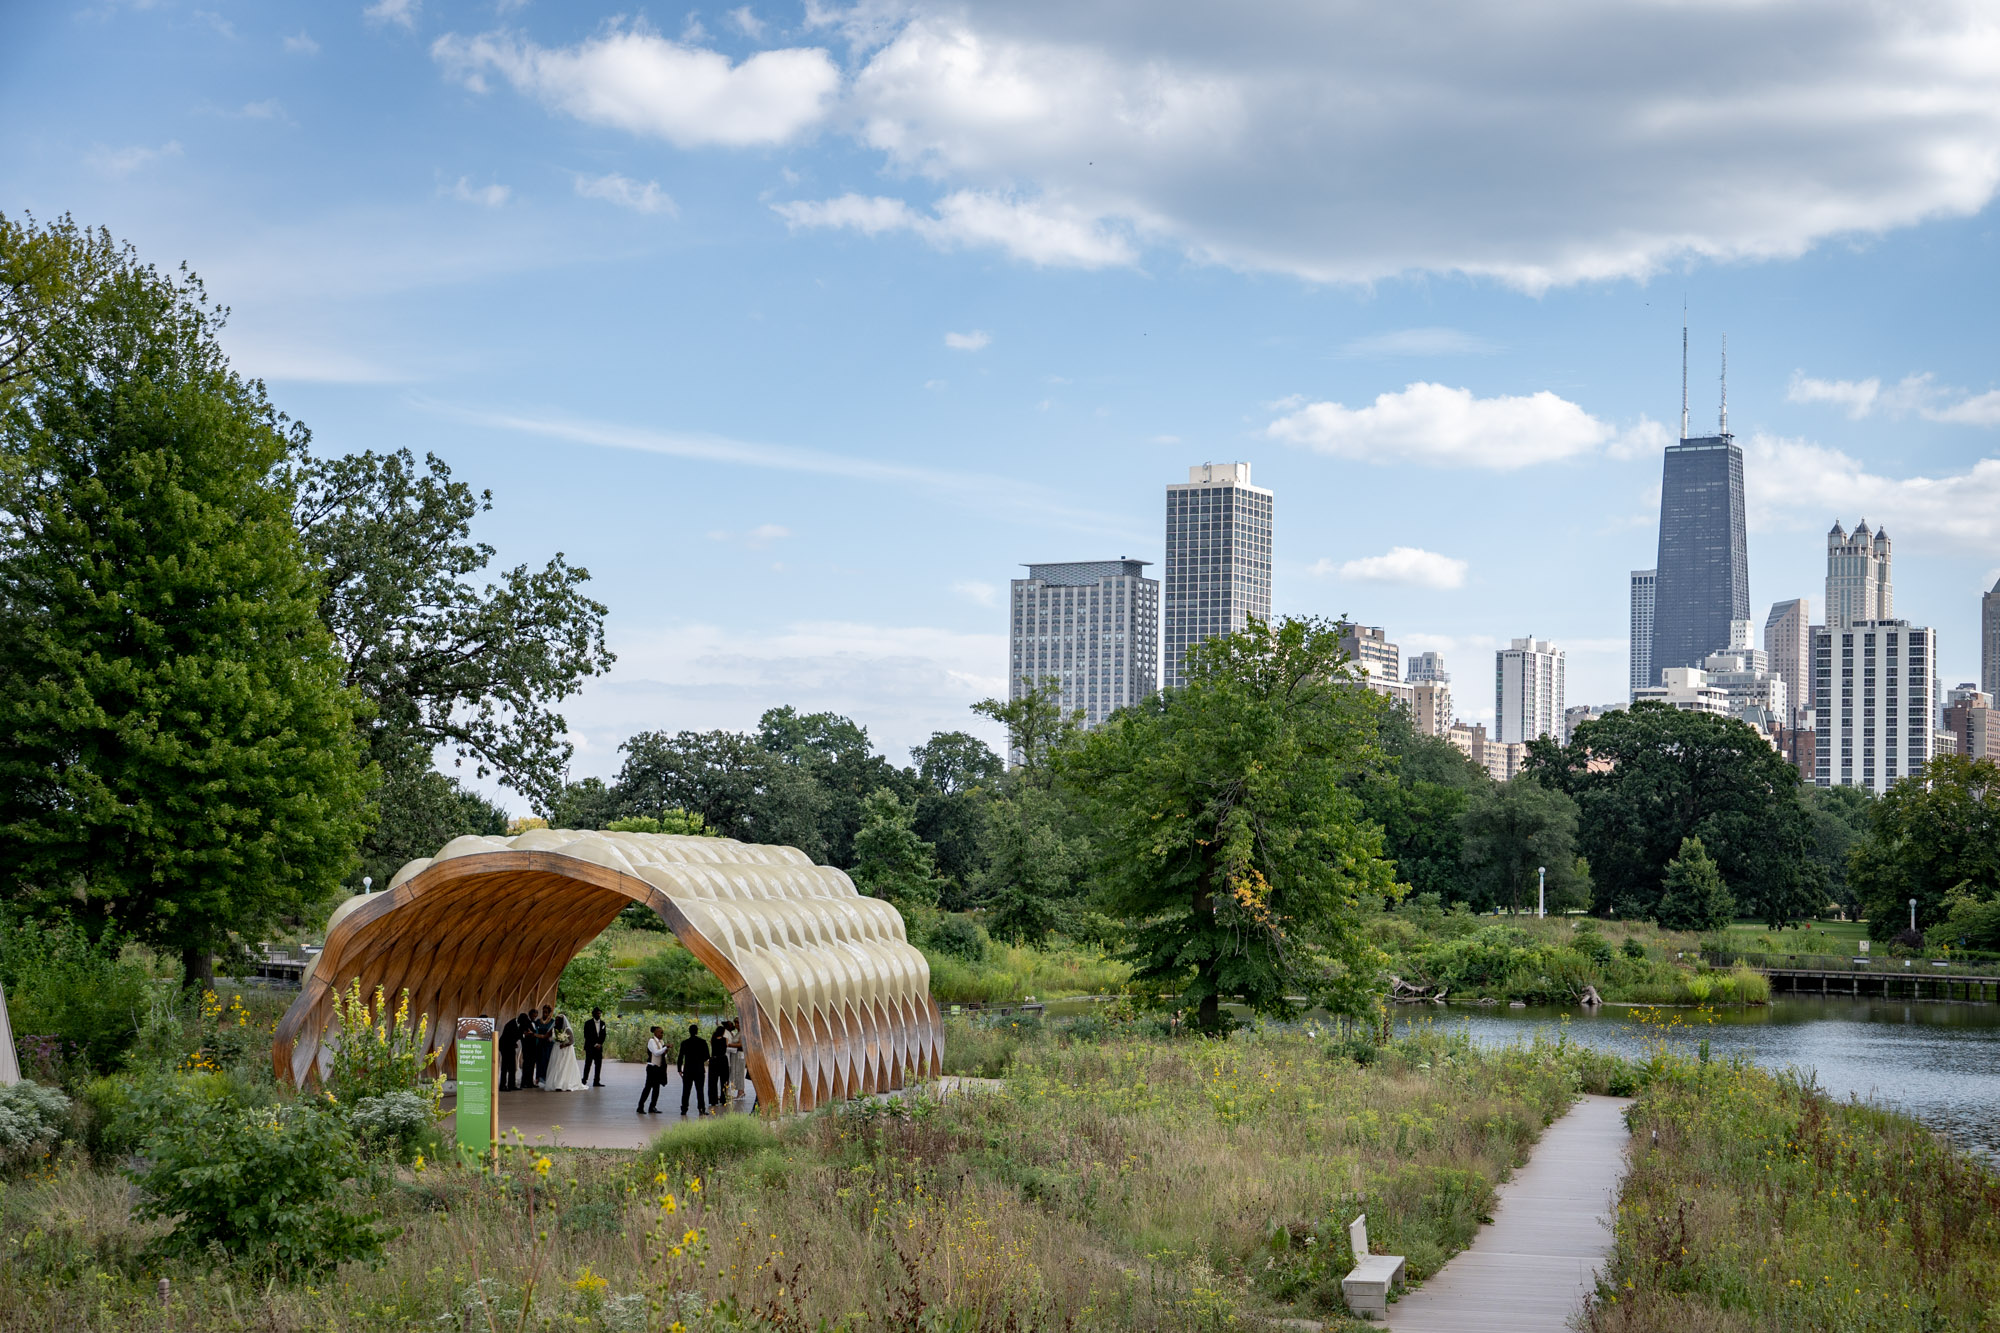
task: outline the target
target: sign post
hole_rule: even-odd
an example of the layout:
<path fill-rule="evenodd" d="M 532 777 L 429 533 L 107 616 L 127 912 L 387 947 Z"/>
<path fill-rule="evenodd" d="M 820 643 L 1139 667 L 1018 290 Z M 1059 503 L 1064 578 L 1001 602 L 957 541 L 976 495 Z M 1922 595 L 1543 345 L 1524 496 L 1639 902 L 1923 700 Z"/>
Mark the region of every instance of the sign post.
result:
<path fill-rule="evenodd" d="M 491 1016 L 458 1017 L 456 1027 L 456 1076 L 455 1135 L 458 1146 L 484 1159 L 498 1150 L 498 1064 L 495 1047 L 495 1021 Z"/>

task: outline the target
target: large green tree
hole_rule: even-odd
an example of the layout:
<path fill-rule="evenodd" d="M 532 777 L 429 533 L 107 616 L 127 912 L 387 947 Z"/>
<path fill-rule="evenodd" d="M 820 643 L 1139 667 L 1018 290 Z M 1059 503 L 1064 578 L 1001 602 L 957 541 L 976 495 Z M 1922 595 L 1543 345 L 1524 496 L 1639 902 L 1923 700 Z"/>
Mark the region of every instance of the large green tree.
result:
<path fill-rule="evenodd" d="M 1802 791 L 1812 834 L 1810 857 L 1823 878 L 1827 900 L 1838 905 L 1851 921 L 1864 915 L 1848 873 L 1851 851 L 1867 835 L 1874 798 L 1869 789 L 1852 786 L 1819 787 L 1802 783 Z"/>
<path fill-rule="evenodd" d="M 935 732 L 927 742 L 910 750 L 920 781 L 914 820 L 916 834 L 934 846 L 941 887 L 941 905 L 956 912 L 972 905 L 974 886 L 987 861 L 983 841 L 987 825 L 987 813 L 1005 774 L 1005 764 L 983 741 L 963 731 Z"/>
<path fill-rule="evenodd" d="M 761 718 L 757 738 L 761 746 L 814 785 L 821 795 L 817 818 L 820 844 L 828 864 L 849 865 L 854 855 L 854 841 L 864 820 L 864 802 L 875 791 L 887 789 L 904 801 L 914 800 L 920 785 L 914 772 L 898 769 L 873 750 L 865 728 L 846 717 L 830 712 L 800 713 L 790 705 L 767 710 Z"/>
<path fill-rule="evenodd" d="M 1494 785 L 1487 774 L 1442 738 L 1418 734 L 1405 708 L 1383 710 L 1377 740 L 1385 761 L 1362 774 L 1352 783 L 1367 816 L 1384 831 L 1385 853 L 1395 864 L 1398 878 L 1418 894 L 1435 893 L 1443 904 L 1480 896 L 1480 882 L 1465 867 L 1461 817 L 1470 801 Z"/>
<path fill-rule="evenodd" d="M 572 749 L 556 705 L 614 661 L 602 638 L 606 607 L 584 594 L 589 571 L 570 566 L 560 552 L 539 569 L 520 564 L 480 587 L 495 549 L 471 538 L 472 520 L 492 507 L 491 491 L 475 491 L 432 454 L 420 466 L 409 450 L 320 458 L 309 456 L 300 439 L 295 466 L 295 520 L 325 586 L 320 612 L 345 662 L 344 680 L 374 704 L 361 725 L 371 757 L 406 780 L 384 787 L 385 803 L 421 791 L 416 782 L 440 750 L 481 777 L 491 774 L 547 811 L 559 794 Z"/>
<path fill-rule="evenodd" d="M 1941 921 L 1953 907 L 1945 901 L 1955 890 L 1959 900 L 1986 902 L 2000 898 L 2000 763 L 1954 755 L 1939 755 L 1921 775 L 1899 781 L 1872 805 L 1869 833 L 1851 852 L 1849 874 L 1876 938 L 1887 938 L 1907 928 L 1910 899 L 1914 898 L 1920 930 Z"/>
<path fill-rule="evenodd" d="M 1812 832 L 1800 795 L 1798 772 L 1756 730 L 1737 720 L 1646 702 L 1581 724 L 1566 747 L 1546 739 L 1531 744 L 1529 771 L 1540 781 L 1568 794 L 1579 806 L 1578 847 L 1590 865 L 1598 910 L 1649 919 L 1657 913 L 1665 871 L 1687 837 L 1698 837 L 1736 895 L 1737 907 L 1751 911 L 1775 928 L 1813 915 L 1825 904 L 1824 881 L 1811 860 Z"/>
<path fill-rule="evenodd" d="M 1539 872 L 1546 870 L 1546 904 L 1558 912 L 1589 905 L 1591 887 L 1587 869 L 1580 865 L 1576 850 L 1577 806 L 1568 796 L 1523 775 L 1504 783 L 1489 783 L 1470 798 L 1460 818 L 1465 866 L 1479 906 L 1504 904 L 1513 911 L 1536 907 L 1541 883 Z"/>
<path fill-rule="evenodd" d="M 0 351 L 10 374 L 0 408 L 0 882 L 9 896 L 106 922 L 181 956 L 191 983 L 209 978 L 214 952 L 330 895 L 351 866 L 369 816 L 369 784 L 354 721 L 366 703 L 342 682 L 341 663 L 319 614 L 320 586 L 294 531 L 282 465 L 300 441 L 257 385 L 232 373 L 215 339 L 221 320 L 192 275 L 165 276 L 103 237 L 67 225 L 42 230 L 0 218 Z"/>
<path fill-rule="evenodd" d="M 1684 931 L 1712 931 L 1727 925 L 1735 912 L 1735 903 L 1716 864 L 1708 855 L 1700 839 L 1692 836 L 1684 840 L 1675 858 L 1669 863 L 1663 876 L 1662 893 L 1656 912 L 1657 923 L 1666 929 Z"/>
<path fill-rule="evenodd" d="M 670 807 L 701 815 L 707 827 L 721 835 L 747 841 L 795 846 L 822 864 L 828 860 L 821 822 L 829 798 L 808 766 L 787 762 L 752 736 L 726 731 L 638 732 L 621 747 L 626 757 L 616 784 L 621 814 L 658 816 Z"/>
<path fill-rule="evenodd" d="M 936 907 L 940 888 L 935 871 L 934 849 L 912 830 L 913 810 L 898 799 L 894 792 L 884 787 L 868 795 L 862 803 L 863 820 L 854 840 L 854 862 L 850 872 L 856 887 L 864 893 L 891 902 L 902 910 Z"/>
<path fill-rule="evenodd" d="M 1023 676 L 1020 696 L 1004 701 L 989 698 L 973 705 L 972 712 L 1003 725 L 1009 738 L 1009 763 L 1019 768 L 1026 779 L 1045 786 L 1050 779 L 1051 757 L 1068 745 L 1080 730 L 1082 714 L 1077 710 L 1063 711 L 1059 678 L 1050 674 L 1037 682 Z"/>
<path fill-rule="evenodd" d="M 1361 1013 L 1374 1004 L 1380 960 L 1357 928 L 1362 902 L 1394 891 L 1394 873 L 1346 780 L 1371 761 L 1379 700 L 1359 684 L 1339 651 L 1340 624 L 1289 618 L 1276 626 L 1254 621 L 1243 631 L 1209 640 L 1191 651 L 1185 685 L 1120 712 L 1059 755 L 1060 766 L 1088 802 L 1100 835 L 1094 849 L 1106 907 L 1131 923 L 1126 954 L 1137 982 L 1177 996 L 1203 1031 L 1222 1029 L 1221 1001 L 1236 997 L 1260 1014 L 1290 1014 L 1294 995 L 1305 994 L 1340 1012 Z"/>
<path fill-rule="evenodd" d="M 980 846 L 982 864 L 973 883 L 975 899 L 986 910 L 989 933 L 1012 943 L 1039 944 L 1073 917 L 1081 897 L 1089 843 L 1074 827 L 1077 822 L 1054 793 L 1031 783 L 1013 783 L 1008 794 L 986 802 Z"/>

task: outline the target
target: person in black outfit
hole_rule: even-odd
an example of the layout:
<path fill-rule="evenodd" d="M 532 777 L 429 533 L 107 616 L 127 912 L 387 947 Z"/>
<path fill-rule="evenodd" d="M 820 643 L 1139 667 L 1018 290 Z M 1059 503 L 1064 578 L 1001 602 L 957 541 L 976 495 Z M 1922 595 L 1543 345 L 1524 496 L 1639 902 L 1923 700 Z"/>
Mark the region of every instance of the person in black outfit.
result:
<path fill-rule="evenodd" d="M 677 1069 L 683 1081 L 680 1115 L 686 1116 L 690 1094 L 694 1098 L 698 1115 L 705 1115 L 707 1109 L 704 1095 L 705 1075 L 709 1048 L 699 1035 L 698 1024 L 690 1023 L 688 1030 L 689 1036 L 679 1046 Z"/>
<path fill-rule="evenodd" d="M 719 1021 L 710 1039 L 709 1063 L 707 1067 L 708 1083 L 708 1103 L 719 1112 L 724 1108 L 726 1100 L 726 1087 L 729 1071 L 729 1035 L 732 1025 L 725 1021 Z"/>
<path fill-rule="evenodd" d="M 660 1114 L 658 1102 L 665 1078 L 665 1063 L 668 1046 L 664 1029 L 656 1025 L 650 1029 L 651 1034 L 646 1045 L 647 1054 L 645 1080 L 637 1109 L 639 1113 Z"/>
<path fill-rule="evenodd" d="M 519 1058 L 521 1034 L 520 1018 L 525 1015 L 508 1020 L 499 1033 L 498 1042 L 500 1062 L 500 1091 L 517 1090 L 517 1069 Z"/>
<path fill-rule="evenodd" d="M 553 1053 L 555 1029 L 553 1007 L 545 1004 L 540 1013 L 533 1021 L 533 1029 L 536 1039 L 536 1046 L 534 1067 L 536 1088 L 545 1087 L 548 1066 Z"/>
<path fill-rule="evenodd" d="M 584 1061 L 581 1076 L 582 1081 L 588 1086 L 603 1087 L 602 1078 L 603 1057 L 608 1031 L 601 1008 L 593 1008 L 591 1017 L 583 1026 Z"/>

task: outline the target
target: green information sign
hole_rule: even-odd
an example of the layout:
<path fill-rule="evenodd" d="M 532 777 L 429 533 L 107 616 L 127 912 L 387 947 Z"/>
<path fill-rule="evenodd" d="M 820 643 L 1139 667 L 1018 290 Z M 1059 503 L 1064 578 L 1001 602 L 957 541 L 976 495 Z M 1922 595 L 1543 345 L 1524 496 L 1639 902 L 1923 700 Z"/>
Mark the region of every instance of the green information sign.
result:
<path fill-rule="evenodd" d="M 456 1099 L 455 1118 L 457 1144 L 482 1156 L 495 1149 L 498 1138 L 498 1062 L 496 1057 L 494 1019 L 484 1016 L 457 1019 L 456 1043 Z"/>

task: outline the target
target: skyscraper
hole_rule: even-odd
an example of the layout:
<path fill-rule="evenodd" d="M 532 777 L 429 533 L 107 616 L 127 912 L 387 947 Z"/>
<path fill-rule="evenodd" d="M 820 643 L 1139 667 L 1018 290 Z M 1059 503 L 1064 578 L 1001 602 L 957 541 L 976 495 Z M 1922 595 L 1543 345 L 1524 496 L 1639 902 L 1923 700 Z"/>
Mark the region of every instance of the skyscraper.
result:
<path fill-rule="evenodd" d="M 1495 739 L 1501 743 L 1527 742 L 1542 736 L 1563 737 L 1565 708 L 1564 691 L 1565 653 L 1549 642 L 1528 638 L 1513 639 L 1510 648 L 1496 652 L 1496 678 Z"/>
<path fill-rule="evenodd" d="M 2000 700 L 2000 581 L 1996 581 L 1993 589 L 1982 595 L 1981 610 L 1981 634 L 1982 652 L 1981 689 L 1985 694 Z"/>
<path fill-rule="evenodd" d="M 1272 491 L 1251 485 L 1249 462 L 1190 466 L 1188 482 L 1167 487 L 1163 634 L 1165 688 L 1177 688 L 1182 682 L 1182 663 L 1189 647 L 1208 638 L 1242 629 L 1252 617 L 1263 620 L 1271 615 Z"/>
<path fill-rule="evenodd" d="M 1936 658 L 1936 632 L 1898 620 L 1857 620 L 1845 624 L 1814 627 L 1815 781 L 1818 786 L 1861 786 L 1879 795 L 1900 779 L 1919 773 L 1935 753 L 1934 675 Z"/>
<path fill-rule="evenodd" d="M 1654 609 L 1648 670 L 1656 674 L 1667 667 L 1699 666 L 1705 656 L 1728 644 L 1731 622 L 1750 619 L 1742 453 L 1725 430 L 1710 437 L 1685 438 L 1665 450 Z"/>
<path fill-rule="evenodd" d="M 1010 698 L 1019 699 L 1028 686 L 1054 676 L 1061 689 L 1059 703 L 1065 714 L 1081 709 L 1089 726 L 1099 724 L 1113 711 L 1152 694 L 1157 687 L 1159 582 L 1144 576 L 1145 561 L 1124 559 L 1113 561 L 1029 564 L 1029 577 L 1011 582 Z"/>
<path fill-rule="evenodd" d="M 1629 689 L 1635 691 L 1658 683 L 1651 663 L 1657 570 L 1632 570 L 1630 594 Z"/>
<path fill-rule="evenodd" d="M 1763 633 L 1770 673 L 1783 681 L 1792 717 L 1811 705 L 1811 630 L 1808 602 L 1802 598 L 1772 604 Z M 1786 726 L 1797 725 L 1790 717 L 1783 720 Z"/>
<path fill-rule="evenodd" d="M 1893 618 L 1893 591 L 1891 571 L 1891 544 L 1884 529 L 1871 535 L 1864 519 L 1849 537 L 1837 520 L 1828 534 L 1825 600 L 1827 628 L 1835 628 L 1865 620 L 1888 620 Z"/>

